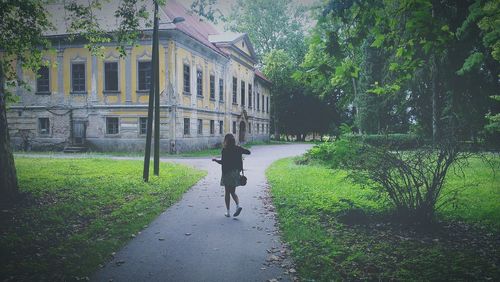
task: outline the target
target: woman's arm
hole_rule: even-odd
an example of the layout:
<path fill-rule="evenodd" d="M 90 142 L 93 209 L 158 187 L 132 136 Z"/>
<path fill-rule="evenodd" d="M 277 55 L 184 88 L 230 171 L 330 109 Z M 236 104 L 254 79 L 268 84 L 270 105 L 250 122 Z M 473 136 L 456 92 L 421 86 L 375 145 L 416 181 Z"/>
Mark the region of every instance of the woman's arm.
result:
<path fill-rule="evenodd" d="M 220 164 L 222 164 L 222 160 L 218 160 L 214 158 L 211 160 Z"/>
<path fill-rule="evenodd" d="M 248 154 L 248 155 L 252 153 L 248 150 L 242 147 L 239 147 L 242 154 Z"/>

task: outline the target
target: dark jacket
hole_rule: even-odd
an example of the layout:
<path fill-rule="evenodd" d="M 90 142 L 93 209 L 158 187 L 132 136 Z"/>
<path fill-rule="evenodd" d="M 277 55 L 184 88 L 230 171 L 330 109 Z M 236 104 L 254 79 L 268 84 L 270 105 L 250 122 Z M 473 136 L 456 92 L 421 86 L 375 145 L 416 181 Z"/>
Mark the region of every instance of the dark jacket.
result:
<path fill-rule="evenodd" d="M 235 146 L 232 148 L 223 148 L 222 151 L 222 156 L 221 160 L 216 160 L 216 162 L 222 165 L 222 172 L 224 173 L 228 172 L 232 170 L 236 170 L 240 171 L 243 170 L 242 154 L 248 154 L 252 153 L 248 150 L 239 146 Z"/>

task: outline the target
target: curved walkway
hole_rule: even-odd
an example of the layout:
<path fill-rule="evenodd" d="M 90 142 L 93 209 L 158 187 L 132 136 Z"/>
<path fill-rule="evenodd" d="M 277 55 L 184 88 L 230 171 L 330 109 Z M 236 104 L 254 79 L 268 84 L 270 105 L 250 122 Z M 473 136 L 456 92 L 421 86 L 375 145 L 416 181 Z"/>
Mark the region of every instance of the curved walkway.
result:
<path fill-rule="evenodd" d="M 208 175 L 188 191 L 180 201 L 165 211 L 121 250 L 115 254 L 114 258 L 93 275 L 92 281 L 264 281 L 274 279 L 291 280 L 288 274 L 289 267 L 286 262 L 279 262 L 279 253 L 282 249 L 280 239 L 276 232 L 274 216 L 266 210 L 267 188 L 265 170 L 275 160 L 304 153 L 311 146 L 304 144 L 256 146 L 251 149 L 252 154 L 245 157 L 244 165 L 248 183 L 246 187 L 238 187 L 237 191 L 243 211 L 238 218 L 225 218 L 224 188 L 219 185 L 221 170 L 219 165 L 208 158 L 188 159 L 162 159 L 162 161 L 183 163 L 208 171 Z M 234 202 L 231 202 L 231 212 L 234 212 Z"/>

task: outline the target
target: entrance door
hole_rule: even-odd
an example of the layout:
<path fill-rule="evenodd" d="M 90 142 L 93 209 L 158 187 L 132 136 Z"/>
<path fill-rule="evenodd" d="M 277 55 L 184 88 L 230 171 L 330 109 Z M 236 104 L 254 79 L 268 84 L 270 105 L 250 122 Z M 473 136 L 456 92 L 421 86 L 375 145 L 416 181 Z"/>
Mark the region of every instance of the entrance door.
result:
<path fill-rule="evenodd" d="M 240 124 L 239 138 L 239 142 L 241 143 L 245 142 L 246 126 L 245 122 L 243 121 L 241 121 Z"/>
<path fill-rule="evenodd" d="M 84 144 L 85 140 L 86 133 L 86 129 L 85 122 L 83 121 L 73 121 L 73 143 L 76 144 L 80 144 L 78 145 Z"/>

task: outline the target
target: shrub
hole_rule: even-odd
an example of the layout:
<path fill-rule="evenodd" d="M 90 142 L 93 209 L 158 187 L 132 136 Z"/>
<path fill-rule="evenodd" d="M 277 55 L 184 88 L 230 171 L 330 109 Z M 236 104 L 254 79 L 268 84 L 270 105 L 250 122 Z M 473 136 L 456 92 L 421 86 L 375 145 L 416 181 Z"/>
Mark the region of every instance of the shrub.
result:
<path fill-rule="evenodd" d="M 353 142 L 349 139 L 345 138 L 341 138 L 336 141 L 332 142 L 327 142 L 321 143 L 315 146 L 309 150 L 299 162 L 305 163 L 309 163 L 312 161 L 316 161 L 326 165 L 332 168 L 340 168 L 343 162 L 351 156 L 356 155 L 360 145 L 359 142 Z"/>
<path fill-rule="evenodd" d="M 359 141 L 374 146 L 381 146 L 399 150 L 407 150 L 417 148 L 421 146 L 425 143 L 425 140 L 421 137 L 415 134 L 390 134 L 382 135 L 376 134 L 378 135 L 347 135 L 346 137 L 352 140 Z"/>
<path fill-rule="evenodd" d="M 433 146 L 421 146 L 409 151 L 403 151 L 393 147 L 372 145 L 362 139 L 348 136 L 334 142 L 324 143 L 314 147 L 305 156 L 310 160 L 318 160 L 333 168 L 341 168 L 350 171 L 349 176 L 355 183 L 372 186 L 384 194 L 394 206 L 398 215 L 415 221 L 424 223 L 433 221 L 436 203 L 439 198 L 448 170 L 452 164 L 457 163 L 459 168 L 466 164 L 470 153 L 458 149 L 457 143 L 444 143 Z"/>

